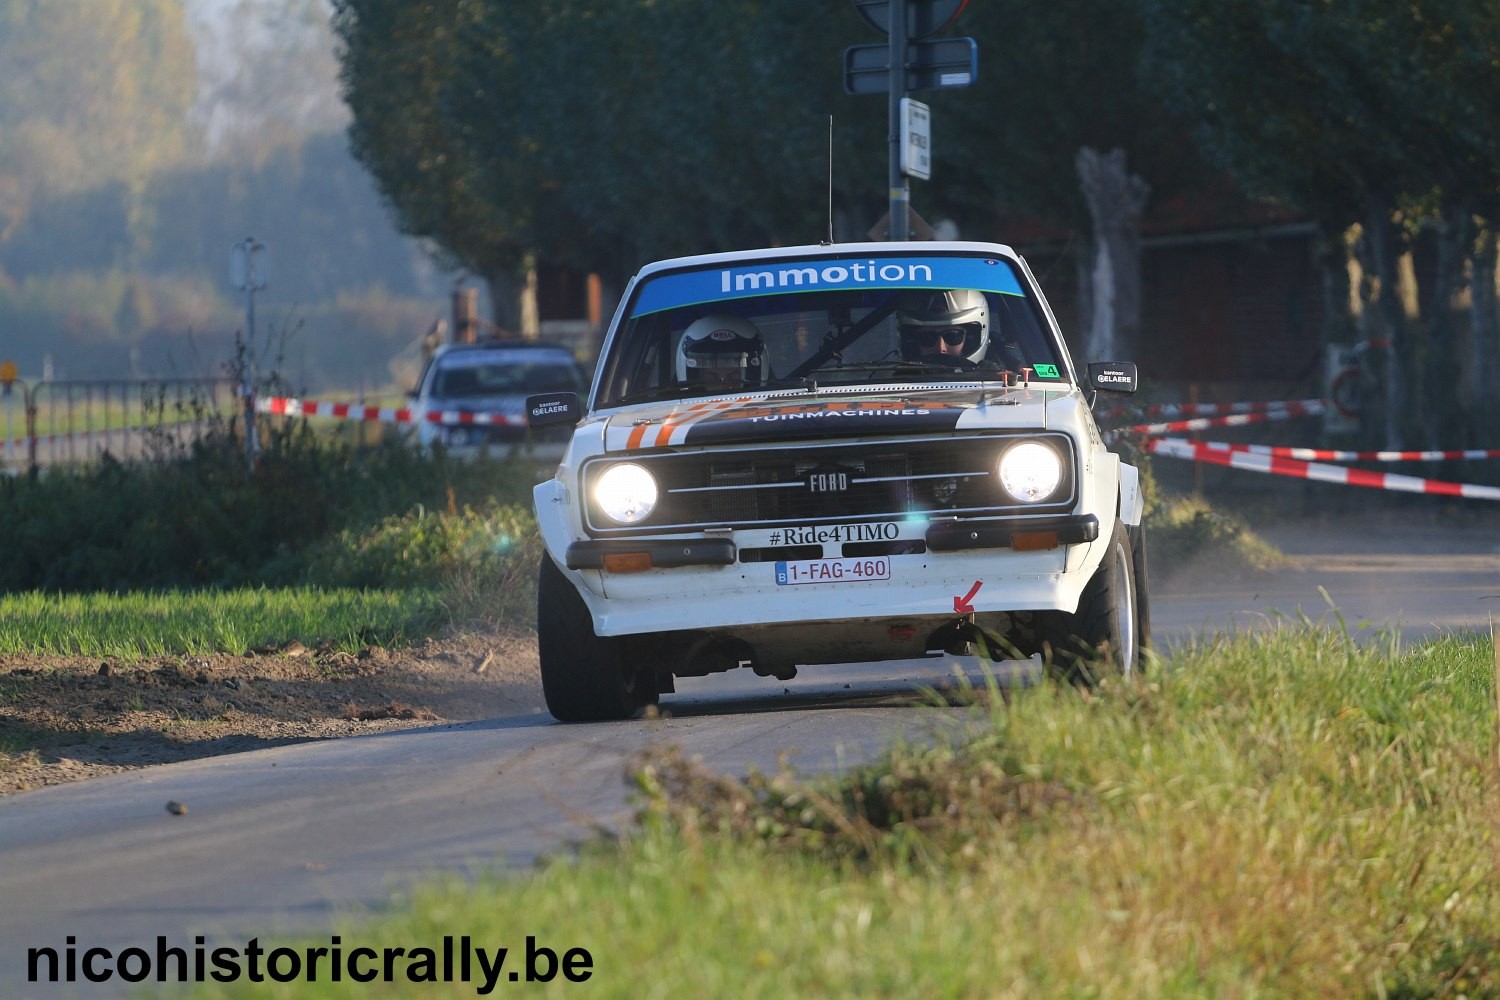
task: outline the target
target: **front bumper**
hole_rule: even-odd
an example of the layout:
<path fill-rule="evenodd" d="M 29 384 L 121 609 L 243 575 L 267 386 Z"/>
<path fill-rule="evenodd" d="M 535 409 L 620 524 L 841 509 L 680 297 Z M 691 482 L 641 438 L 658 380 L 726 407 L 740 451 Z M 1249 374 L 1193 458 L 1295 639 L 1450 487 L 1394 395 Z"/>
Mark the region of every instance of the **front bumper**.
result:
<path fill-rule="evenodd" d="M 944 620 L 963 615 L 1050 609 L 1075 611 L 1081 590 L 1101 560 L 1106 543 L 1098 540 L 1098 520 L 1093 514 L 981 524 L 945 521 L 903 524 L 890 554 L 857 557 L 888 560 L 888 577 L 790 585 L 779 581 L 777 558 L 765 555 L 774 542 L 772 530 L 737 531 L 724 538 L 574 540 L 564 546 L 565 563 L 591 613 L 598 635 L 621 636 L 690 629 L 732 631 L 771 625 L 899 618 Z M 830 545 L 823 550 L 828 561 L 852 559 L 851 551 Z M 631 557 L 649 553 L 650 563 L 606 561 L 606 557 Z M 1056 543 L 1046 547 L 1032 544 L 1047 532 L 1056 532 Z M 628 564 L 632 572 L 611 570 Z"/>
<path fill-rule="evenodd" d="M 1091 514 L 1043 518 L 967 521 L 951 520 L 935 521 L 927 527 L 922 538 L 926 551 L 949 552 L 997 548 L 1035 551 L 1092 542 L 1099 537 L 1099 519 Z M 606 556 L 641 554 L 648 556 L 650 567 L 671 568 L 691 566 L 730 566 L 738 562 L 738 545 L 730 539 L 710 538 L 686 538 L 682 539 L 593 539 L 573 542 L 566 548 L 565 565 L 570 569 L 601 569 L 606 567 Z"/>

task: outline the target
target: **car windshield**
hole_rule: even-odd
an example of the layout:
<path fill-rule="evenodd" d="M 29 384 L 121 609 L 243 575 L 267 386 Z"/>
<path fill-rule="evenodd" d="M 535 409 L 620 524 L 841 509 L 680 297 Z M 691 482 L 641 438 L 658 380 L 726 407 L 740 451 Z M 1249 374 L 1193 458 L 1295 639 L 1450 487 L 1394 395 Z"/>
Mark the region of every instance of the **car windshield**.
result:
<path fill-rule="evenodd" d="M 576 368 L 566 359 L 540 359 L 515 352 L 480 353 L 472 351 L 441 359 L 432 379 L 430 393 L 433 398 L 456 399 L 562 391 L 578 391 L 580 384 Z"/>
<path fill-rule="evenodd" d="M 734 391 L 835 385 L 887 385 L 891 383 L 1005 381 L 1007 372 L 1045 382 L 1066 383 L 1071 376 L 1038 308 L 1011 262 L 1003 258 L 915 252 L 880 256 L 842 254 L 660 272 L 637 284 L 624 322 L 609 346 L 597 406 L 614 406 L 655 399 L 677 399 Z"/>

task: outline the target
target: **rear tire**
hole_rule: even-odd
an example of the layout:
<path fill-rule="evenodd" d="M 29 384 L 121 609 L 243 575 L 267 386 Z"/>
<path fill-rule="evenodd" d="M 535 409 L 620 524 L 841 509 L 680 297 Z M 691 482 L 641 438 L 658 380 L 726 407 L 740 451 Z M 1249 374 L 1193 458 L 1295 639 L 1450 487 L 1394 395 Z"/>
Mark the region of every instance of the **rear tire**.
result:
<path fill-rule="evenodd" d="M 658 700 L 654 671 L 641 669 L 624 661 L 620 639 L 599 636 L 594 632 L 592 616 L 578 592 L 549 555 L 543 553 L 539 570 L 537 622 L 540 669 L 544 696 L 549 712 L 561 722 L 604 721 L 631 718 L 644 706 Z"/>
<path fill-rule="evenodd" d="M 1140 660 L 1140 624 L 1137 580 L 1132 557 L 1132 542 L 1122 522 L 1117 517 L 1103 560 L 1082 592 L 1076 613 L 1048 612 L 1044 615 L 1043 632 L 1050 672 L 1072 683 L 1092 687 L 1108 672 L 1129 676 L 1137 671 Z"/>

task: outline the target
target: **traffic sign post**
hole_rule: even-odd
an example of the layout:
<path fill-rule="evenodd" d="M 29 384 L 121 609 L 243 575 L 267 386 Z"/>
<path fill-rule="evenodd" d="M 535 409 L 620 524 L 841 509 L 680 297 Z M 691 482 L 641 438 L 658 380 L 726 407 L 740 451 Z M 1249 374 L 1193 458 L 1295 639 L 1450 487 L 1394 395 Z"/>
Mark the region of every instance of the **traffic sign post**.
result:
<path fill-rule="evenodd" d="M 900 165 L 901 106 L 905 91 L 905 60 L 907 49 L 907 0 L 889 0 L 888 53 L 889 90 L 888 97 L 888 132 L 889 154 L 888 172 L 890 185 L 889 202 L 891 240 L 904 241 L 909 238 L 909 219 L 910 197 L 909 182 Z"/>
<path fill-rule="evenodd" d="M 231 286 L 246 293 L 246 326 L 244 338 L 245 356 L 242 360 L 242 393 L 244 405 L 246 466 L 252 473 L 259 448 L 253 401 L 256 378 L 254 344 L 254 294 L 268 287 L 267 247 L 252 236 L 231 246 L 229 274 Z"/>
<path fill-rule="evenodd" d="M 907 91 L 968 86 L 977 78 L 977 44 L 972 38 L 924 39 L 948 26 L 963 10 L 970 0 L 852 0 L 857 13 L 869 24 L 888 35 L 887 45 L 852 45 L 844 53 L 845 89 L 850 94 L 886 92 L 888 103 L 889 240 L 904 241 L 911 238 L 909 177 L 929 179 L 931 166 L 930 112 L 926 105 L 906 98 Z"/>

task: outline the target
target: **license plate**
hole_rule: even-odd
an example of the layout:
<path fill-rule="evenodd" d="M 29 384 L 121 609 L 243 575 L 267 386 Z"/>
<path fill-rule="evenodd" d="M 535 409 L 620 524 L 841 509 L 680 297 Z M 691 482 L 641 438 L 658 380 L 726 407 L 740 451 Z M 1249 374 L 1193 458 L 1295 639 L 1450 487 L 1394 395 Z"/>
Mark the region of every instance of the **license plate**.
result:
<path fill-rule="evenodd" d="M 776 581 L 778 585 L 787 585 L 864 582 L 890 579 L 890 557 L 869 557 L 775 562 Z"/>

